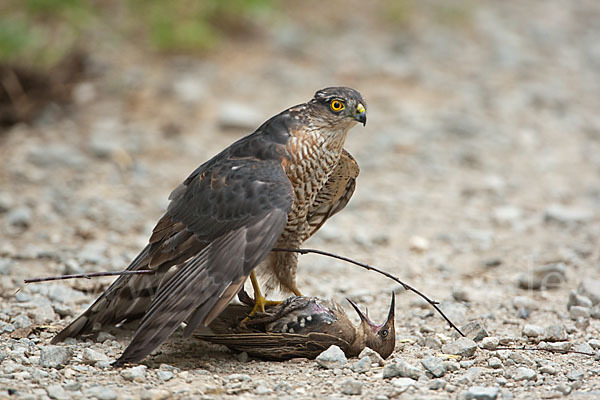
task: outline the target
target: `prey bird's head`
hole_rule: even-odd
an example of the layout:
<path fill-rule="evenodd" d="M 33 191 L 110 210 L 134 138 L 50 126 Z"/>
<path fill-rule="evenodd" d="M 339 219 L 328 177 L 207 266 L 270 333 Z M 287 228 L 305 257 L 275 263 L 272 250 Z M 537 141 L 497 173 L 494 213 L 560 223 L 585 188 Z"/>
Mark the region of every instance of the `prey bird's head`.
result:
<path fill-rule="evenodd" d="M 395 315 L 395 295 L 393 292 L 390 308 L 387 319 L 383 324 L 379 325 L 372 322 L 368 317 L 368 313 L 363 313 L 355 303 L 349 299 L 347 299 L 358 314 L 361 320 L 358 330 L 359 335 L 364 335 L 366 347 L 368 347 L 377 352 L 384 358 L 386 358 L 391 355 L 395 348 L 395 323 L 394 319 Z"/>
<path fill-rule="evenodd" d="M 366 103 L 359 92 L 351 88 L 345 87 L 328 87 L 320 90 L 316 92 L 313 98 L 308 104 L 316 113 L 316 114 L 324 123 L 337 126 L 347 127 L 348 129 L 358 122 L 366 125 Z"/>

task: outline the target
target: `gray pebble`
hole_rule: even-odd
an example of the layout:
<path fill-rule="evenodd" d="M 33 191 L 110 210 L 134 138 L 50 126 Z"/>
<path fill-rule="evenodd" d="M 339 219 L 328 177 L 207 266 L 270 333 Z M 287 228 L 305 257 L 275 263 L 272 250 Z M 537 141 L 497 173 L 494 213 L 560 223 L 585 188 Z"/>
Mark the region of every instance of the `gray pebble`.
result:
<path fill-rule="evenodd" d="M 527 324 L 523 327 L 522 332 L 523 336 L 532 337 L 539 337 L 544 335 L 545 329 L 542 327 L 537 325 Z"/>
<path fill-rule="evenodd" d="M 380 354 L 368 347 L 365 347 L 361 352 L 358 357 L 361 358 L 366 357 L 364 356 L 369 357 L 371 363 L 376 363 L 380 366 L 384 366 L 385 365 L 385 361 L 381 356 Z"/>
<path fill-rule="evenodd" d="M 400 378 L 393 378 L 391 382 L 393 386 L 397 389 L 398 389 L 399 394 L 407 390 L 408 388 L 417 386 L 416 385 L 416 381 L 410 378 L 402 377 Z"/>
<path fill-rule="evenodd" d="M 347 379 L 343 381 L 341 387 L 341 391 L 343 394 L 350 395 L 360 395 L 362 392 L 362 388 L 363 384 L 359 381 L 353 378 L 347 378 Z"/>
<path fill-rule="evenodd" d="M 63 346 L 47 345 L 40 348 L 40 366 L 47 368 L 58 368 L 63 366 L 67 364 L 72 354 L 69 348 Z"/>
<path fill-rule="evenodd" d="M 492 211 L 492 217 L 495 223 L 501 226 L 509 226 L 514 224 L 520 220 L 522 216 L 522 209 L 510 205 L 505 206 L 495 207 Z"/>
<path fill-rule="evenodd" d="M 347 364 L 347 359 L 343 351 L 336 345 L 332 345 L 318 356 L 317 355 L 316 361 L 318 365 L 324 368 L 331 369 L 338 368 L 342 368 Z"/>
<path fill-rule="evenodd" d="M 594 349 L 587 343 L 581 343 L 572 347 L 572 351 L 576 351 L 589 354 L 594 354 Z"/>
<path fill-rule="evenodd" d="M 569 314 L 571 318 L 572 319 L 576 320 L 578 318 L 589 318 L 591 314 L 590 309 L 591 308 L 580 306 L 571 306 L 569 310 Z"/>
<path fill-rule="evenodd" d="M 273 393 L 273 390 L 268 387 L 264 384 L 258 384 L 254 390 L 254 393 L 260 396 L 268 395 L 269 394 Z"/>
<path fill-rule="evenodd" d="M 570 370 L 566 375 L 567 379 L 570 381 L 578 381 L 584 378 L 584 371 L 580 370 Z"/>
<path fill-rule="evenodd" d="M 570 394 L 572 390 L 571 386 L 564 384 L 560 384 L 556 386 L 555 385 L 554 390 L 566 396 Z"/>
<path fill-rule="evenodd" d="M 14 264 L 13 260 L 8 258 L 4 258 L 0 257 L 0 275 L 8 275 L 10 272 Z"/>
<path fill-rule="evenodd" d="M 551 375 L 555 375 L 558 373 L 559 367 L 558 365 L 552 362 L 546 362 L 538 368 L 539 372 L 542 373 Z"/>
<path fill-rule="evenodd" d="M 563 341 L 567 339 L 567 334 L 564 327 L 561 325 L 552 325 L 547 327 L 546 326 L 543 339 L 546 341 Z"/>
<path fill-rule="evenodd" d="M 499 388 L 495 387 L 473 386 L 468 389 L 465 394 L 464 398 L 467 400 L 495 400 L 498 396 L 499 392 Z"/>
<path fill-rule="evenodd" d="M 32 315 L 36 324 L 46 324 L 50 323 L 55 322 L 58 318 L 52 306 L 48 304 L 47 305 L 41 306 L 33 309 L 30 315 Z"/>
<path fill-rule="evenodd" d="M 477 320 L 473 320 L 465 324 L 461 327 L 461 331 L 469 338 L 477 342 L 481 341 L 481 340 L 489 335 L 485 328 L 481 322 Z"/>
<path fill-rule="evenodd" d="M 454 372 L 459 370 L 460 368 L 460 364 L 456 361 L 444 361 L 444 366 L 447 372 Z"/>
<path fill-rule="evenodd" d="M 590 299 L 594 305 L 600 304 L 600 280 L 590 279 L 583 279 L 578 288 L 578 293 Z"/>
<path fill-rule="evenodd" d="M 482 339 L 482 341 L 481 346 L 485 349 L 490 350 L 494 350 L 498 347 L 499 343 L 499 339 L 496 337 L 487 337 Z"/>
<path fill-rule="evenodd" d="M 446 344 L 442 346 L 442 353 L 448 354 L 459 355 L 463 357 L 469 357 L 473 356 L 477 348 L 476 343 L 471 339 L 464 337 L 462 337 L 451 343 Z"/>
<path fill-rule="evenodd" d="M 592 318 L 596 319 L 600 319 L 600 304 L 596 304 L 591 310 L 590 314 Z"/>
<path fill-rule="evenodd" d="M 367 356 L 363 356 L 365 357 L 360 358 L 351 368 L 352 371 L 358 373 L 364 373 L 370 370 L 371 366 L 371 359 Z"/>
<path fill-rule="evenodd" d="M 433 356 L 429 356 L 422 359 L 421 363 L 425 369 L 431 373 L 434 377 L 439 378 L 443 376 L 446 372 L 446 369 L 442 360 L 439 358 Z"/>
<path fill-rule="evenodd" d="M 252 379 L 249 375 L 245 374 L 235 373 L 233 374 L 231 374 L 226 377 L 225 378 L 226 381 L 244 381 L 248 382 L 252 381 Z"/>
<path fill-rule="evenodd" d="M 0 192 L 0 213 L 4 213 L 8 211 L 13 205 L 14 204 L 14 200 L 12 196 L 9 192 Z"/>
<path fill-rule="evenodd" d="M 88 364 L 95 364 L 100 361 L 108 361 L 108 357 L 104 354 L 100 352 L 88 348 L 83 349 L 82 358 L 83 363 Z"/>
<path fill-rule="evenodd" d="M 429 381 L 427 384 L 428 389 L 433 390 L 440 390 L 445 388 L 447 384 L 445 380 L 438 378 Z"/>
<path fill-rule="evenodd" d="M 157 377 L 162 381 L 168 381 L 174 377 L 174 373 L 172 371 L 164 370 L 158 370 L 156 373 Z"/>
<path fill-rule="evenodd" d="M 99 385 L 95 385 L 87 389 L 83 392 L 86 398 L 92 398 L 100 400 L 116 400 L 118 396 L 117 392 L 111 388 Z"/>
<path fill-rule="evenodd" d="M 525 367 L 518 367 L 512 377 L 515 381 L 532 380 L 536 380 L 537 378 L 537 374 L 533 369 Z"/>
<path fill-rule="evenodd" d="M 546 222 L 555 222 L 563 224 L 573 224 L 587 221 L 593 217 L 593 212 L 589 209 L 565 206 L 560 204 L 553 204 L 546 209 L 544 217 Z"/>
<path fill-rule="evenodd" d="M 221 104 L 219 111 L 218 118 L 219 126 L 224 129 L 238 129 L 243 130 L 254 129 L 262 122 L 262 116 L 255 109 L 249 108 L 246 103 L 230 102 L 225 102 Z"/>
<path fill-rule="evenodd" d="M 57 384 L 53 384 L 46 387 L 46 391 L 48 395 L 51 399 L 60 400 L 66 400 L 71 399 L 72 396 L 64 390 L 62 386 Z"/>
<path fill-rule="evenodd" d="M 391 378 L 400 376 L 410 378 L 416 380 L 420 377 L 423 371 L 418 368 L 411 365 L 405 361 L 396 359 L 395 362 L 390 363 L 384 367 L 383 374 L 383 378 Z"/>
<path fill-rule="evenodd" d="M 592 301 L 587 297 L 583 295 L 581 295 L 576 292 L 572 290 L 573 291 L 570 291 L 569 297 L 567 305 L 567 309 L 569 309 L 573 306 L 581 306 L 589 308 L 591 308 L 593 305 Z"/>
<path fill-rule="evenodd" d="M 468 311 L 467 307 L 463 304 L 458 302 L 450 301 L 444 301 L 439 304 L 439 307 L 446 316 L 452 321 L 457 324 L 463 324 L 465 320 Z"/>
<path fill-rule="evenodd" d="M 28 316 L 21 314 L 12 319 L 12 324 L 13 324 L 15 328 L 19 329 L 20 328 L 26 328 L 31 327 L 32 323 L 31 319 Z"/>
<path fill-rule="evenodd" d="M 468 292 L 465 288 L 461 287 L 453 287 L 452 290 L 452 296 L 456 301 L 463 302 L 468 302 L 470 301 Z"/>
<path fill-rule="evenodd" d="M 31 211 L 28 207 L 22 206 L 24 207 L 18 207 L 13 209 L 7 214 L 6 219 L 6 223 L 10 226 L 22 229 L 26 229 L 31 225 L 32 215 Z"/>
<path fill-rule="evenodd" d="M 563 284 L 566 280 L 566 265 L 563 263 L 557 263 L 555 264 L 550 264 L 536 267 L 531 271 L 519 277 L 519 287 L 523 289 L 535 290 L 555 288 Z"/>
<path fill-rule="evenodd" d="M 526 296 L 515 296 L 512 300 L 513 307 L 518 310 L 523 309 L 524 309 L 530 312 L 538 309 L 539 307 L 536 301 Z"/>
<path fill-rule="evenodd" d="M 87 165 L 86 158 L 83 153 L 74 147 L 56 144 L 57 145 L 52 145 L 32 148 L 28 155 L 28 161 L 39 167 L 64 167 L 79 168 Z"/>
<path fill-rule="evenodd" d="M 243 363 L 248 361 L 249 357 L 247 352 L 242 352 L 238 354 L 237 354 L 236 358 L 241 362 Z"/>
<path fill-rule="evenodd" d="M 116 338 L 115 336 L 107 332 L 101 331 L 100 331 L 97 336 L 96 340 L 101 343 L 102 343 L 108 340 L 115 340 Z"/>
<path fill-rule="evenodd" d="M 572 345 L 572 343 L 565 341 L 563 342 L 541 342 L 538 344 L 538 348 L 545 349 L 560 351 L 567 351 L 571 349 Z"/>
<path fill-rule="evenodd" d="M 497 369 L 502 368 L 503 365 L 500 359 L 496 357 L 492 357 L 490 358 L 489 358 L 487 363 L 490 368 Z"/>
<path fill-rule="evenodd" d="M 588 341 L 588 343 L 594 350 L 600 349 L 600 340 L 598 339 L 592 339 Z"/>
<path fill-rule="evenodd" d="M 128 368 L 120 371 L 120 375 L 125 379 L 129 381 L 143 382 L 146 375 L 146 370 L 148 368 L 144 365 L 139 365 L 139 366 Z"/>
<path fill-rule="evenodd" d="M 2 322 L 4 321 L 0 321 L 0 333 L 10 333 L 15 331 L 15 327 L 13 324 Z"/>

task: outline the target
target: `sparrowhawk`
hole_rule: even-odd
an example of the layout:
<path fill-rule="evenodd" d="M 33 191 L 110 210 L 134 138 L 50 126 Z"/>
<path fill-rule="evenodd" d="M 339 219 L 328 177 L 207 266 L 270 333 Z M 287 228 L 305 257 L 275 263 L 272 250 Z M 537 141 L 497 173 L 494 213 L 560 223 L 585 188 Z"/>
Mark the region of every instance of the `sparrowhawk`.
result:
<path fill-rule="evenodd" d="M 122 275 L 80 316 L 53 338 L 53 344 L 103 326 L 141 319 L 131 342 L 116 363 L 137 362 L 149 354 L 186 321 L 184 336 L 188 337 L 199 324 L 208 325 L 224 309 L 250 276 L 255 292 L 255 310 L 263 310 L 267 302 L 260 290 L 255 268 L 267 277 L 266 286 L 301 296 L 296 284 L 297 253 L 271 252 L 274 247 L 299 248 L 327 219 L 345 207 L 353 192 L 359 169 L 351 155 L 343 149 L 347 133 L 356 123 L 366 124 L 366 103 L 356 90 L 344 87 L 331 87 L 317 91 L 310 101 L 290 108 L 267 120 L 253 133 L 239 140 L 200 166 L 171 193 L 168 209 L 154 229 L 147 245 L 129 266 L 128 270 L 153 269 L 154 275 Z"/>

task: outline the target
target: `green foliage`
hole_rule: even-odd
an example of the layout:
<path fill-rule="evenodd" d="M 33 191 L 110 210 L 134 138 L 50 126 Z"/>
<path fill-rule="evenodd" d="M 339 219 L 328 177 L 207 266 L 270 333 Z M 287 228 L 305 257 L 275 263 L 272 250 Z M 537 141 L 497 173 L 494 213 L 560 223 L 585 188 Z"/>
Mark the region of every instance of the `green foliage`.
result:
<path fill-rule="evenodd" d="M 271 9 L 272 5 L 272 0 L 182 0 L 167 2 L 163 0 L 128 0 L 129 9 L 131 14 L 139 15 L 149 38 L 151 45 L 159 50 L 174 51 L 189 51 L 202 50 L 213 47 L 221 36 L 226 33 L 220 23 L 224 19 L 241 21 L 250 18 L 259 12 Z"/>
<path fill-rule="evenodd" d="M 87 0 L 9 0 L 6 4 L 0 7 L 0 62 L 18 63 L 40 68 L 45 68 L 53 65 L 75 46 L 86 21 L 91 16 Z"/>
<path fill-rule="evenodd" d="M 146 45 L 160 51 L 192 52 L 206 50 L 216 45 L 221 37 L 228 35 L 231 27 L 239 27 L 252 20 L 257 14 L 271 11 L 274 7 L 274 0 L 120 0 L 95 2 L 88 0 L 4 0 L 0 5 L 0 62 L 18 63 L 44 69 L 54 64 L 75 47 L 84 43 L 84 38 L 95 30 L 104 30 L 123 40 L 136 40 L 136 44 Z"/>

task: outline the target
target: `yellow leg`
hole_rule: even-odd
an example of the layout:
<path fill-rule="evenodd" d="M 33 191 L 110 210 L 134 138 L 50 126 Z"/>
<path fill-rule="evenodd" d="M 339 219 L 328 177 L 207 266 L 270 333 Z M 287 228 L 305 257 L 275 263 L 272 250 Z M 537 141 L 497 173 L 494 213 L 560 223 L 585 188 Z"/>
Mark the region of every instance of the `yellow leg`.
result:
<path fill-rule="evenodd" d="M 291 291 L 293 292 L 295 296 L 301 297 L 303 296 L 302 294 L 294 283 L 294 285 L 295 286 L 291 287 Z"/>
<path fill-rule="evenodd" d="M 258 312 L 265 312 L 265 306 L 276 305 L 280 304 L 282 301 L 274 301 L 268 300 L 262 295 L 259 284 L 254 271 L 251 271 L 250 277 L 254 292 L 254 306 L 252 310 L 248 316 L 252 316 Z"/>

